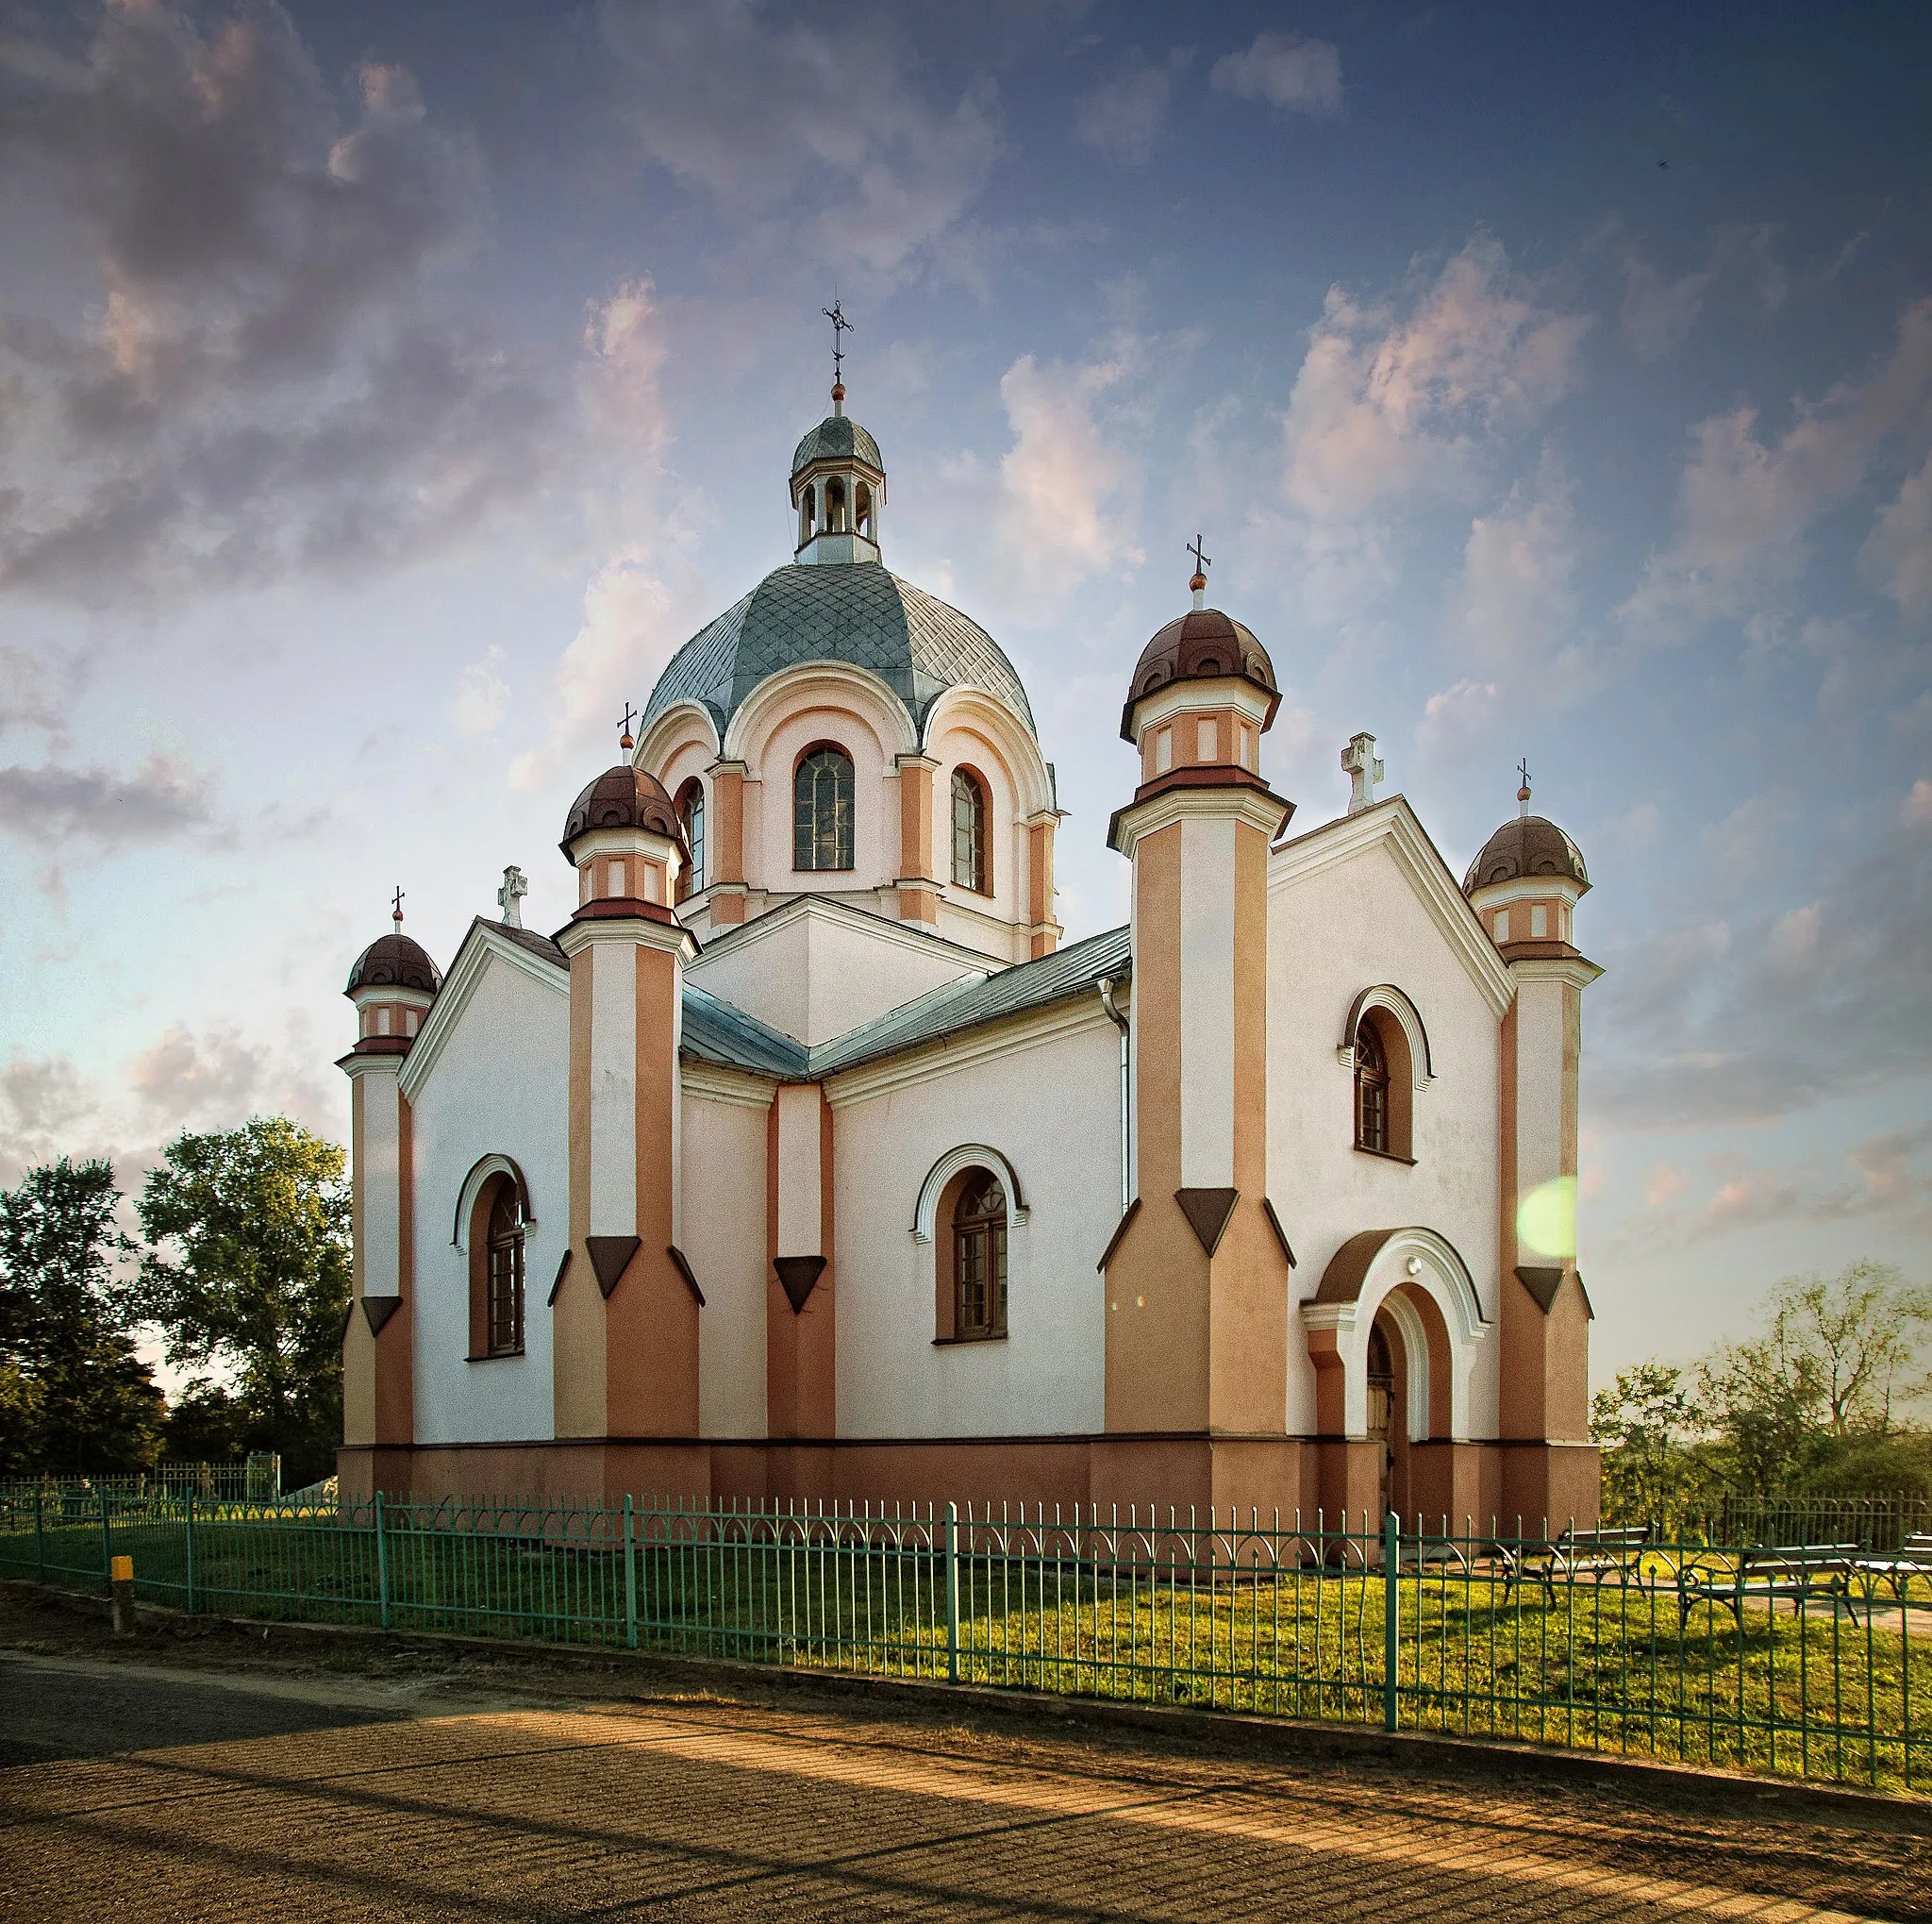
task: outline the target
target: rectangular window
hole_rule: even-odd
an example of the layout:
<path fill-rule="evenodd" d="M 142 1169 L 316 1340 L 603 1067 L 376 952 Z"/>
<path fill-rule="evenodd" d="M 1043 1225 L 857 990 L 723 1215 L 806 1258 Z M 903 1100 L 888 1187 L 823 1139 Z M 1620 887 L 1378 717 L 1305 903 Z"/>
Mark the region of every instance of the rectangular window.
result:
<path fill-rule="evenodd" d="M 1502 910 L 1497 912 L 1494 918 L 1493 938 L 1500 945 L 1509 941 L 1509 915 L 1507 910 Z"/>
<path fill-rule="evenodd" d="M 412 1037 L 417 1034 L 419 1024 L 419 1012 L 413 1010 L 406 1012 L 405 1017 L 406 1029 L 406 1034 Z"/>
<path fill-rule="evenodd" d="M 1547 908 L 1542 905 L 1533 905 L 1530 910 L 1530 935 L 1532 939 L 1542 939 L 1547 937 L 1548 931 Z"/>
<path fill-rule="evenodd" d="M 607 895 L 611 897 L 623 897 L 626 893 L 625 863 L 621 860 L 608 862 L 607 872 Z"/>
<path fill-rule="evenodd" d="M 386 1007 L 377 1010 L 377 1025 L 376 1033 L 380 1036 L 388 1036 L 391 1033 L 391 1011 Z"/>
<path fill-rule="evenodd" d="M 1197 761 L 1201 762 L 1212 762 L 1218 759 L 1218 724 L 1214 718 L 1203 718 L 1197 724 Z"/>
<path fill-rule="evenodd" d="M 493 1355 L 521 1353 L 525 1346 L 524 1326 L 524 1239 L 521 1234 L 492 1243 L 489 1252 L 488 1353 Z"/>
<path fill-rule="evenodd" d="M 1162 728 L 1157 732 L 1154 745 L 1154 770 L 1157 775 L 1167 773 L 1171 768 L 1173 761 L 1173 747 L 1172 729 Z"/>
<path fill-rule="evenodd" d="M 642 865 L 644 895 L 644 899 L 651 902 L 658 902 L 661 898 L 659 877 L 660 872 L 657 864 L 645 862 Z"/>
<path fill-rule="evenodd" d="M 957 1335 L 963 1336 L 997 1336 L 1006 1334 L 1008 1309 L 1008 1230 L 1004 1221 L 974 1225 L 958 1232 L 956 1251 L 958 1284 Z"/>

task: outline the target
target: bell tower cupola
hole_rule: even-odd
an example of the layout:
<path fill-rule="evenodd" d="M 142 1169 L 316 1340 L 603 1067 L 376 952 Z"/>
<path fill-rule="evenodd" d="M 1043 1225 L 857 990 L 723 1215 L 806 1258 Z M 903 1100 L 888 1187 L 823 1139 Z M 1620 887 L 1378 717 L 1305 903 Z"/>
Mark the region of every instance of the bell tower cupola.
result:
<path fill-rule="evenodd" d="M 841 338 L 850 326 L 837 301 L 825 313 L 834 327 L 834 381 L 831 391 L 832 412 L 802 439 L 794 452 L 790 480 L 791 502 L 795 518 L 794 560 L 804 564 L 878 562 L 881 559 L 878 535 L 879 516 L 885 500 L 886 478 L 878 444 L 870 432 L 845 415 Z"/>

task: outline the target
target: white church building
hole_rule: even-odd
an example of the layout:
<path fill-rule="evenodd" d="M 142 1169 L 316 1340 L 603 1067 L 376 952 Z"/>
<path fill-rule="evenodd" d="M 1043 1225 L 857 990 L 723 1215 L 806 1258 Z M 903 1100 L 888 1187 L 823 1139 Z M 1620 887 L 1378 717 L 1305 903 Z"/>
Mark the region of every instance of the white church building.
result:
<path fill-rule="evenodd" d="M 1020 677 L 986 631 L 883 565 L 886 466 L 835 385 L 832 412 L 799 443 L 789 478 L 794 553 L 672 658 L 620 762 L 586 785 L 562 822 L 579 907 L 551 936 L 521 927 L 518 871 L 441 970 L 396 924 L 351 972 L 355 1297 L 344 1333 L 343 1489 L 730 1499 L 1010 1500 L 1522 1518 L 1596 1516 L 1599 1465 L 1586 1428 L 1589 1302 L 1564 1235 L 1576 1168 L 1581 993 L 1599 972 L 1574 945 L 1573 915 L 1590 882 L 1575 845 L 1522 801 L 1458 883 L 1405 798 L 1373 799 L 1374 741 L 1350 743 L 1347 811 L 1310 826 L 1257 772 L 1280 694 L 1265 647 L 1204 594 L 1123 665 L 1122 732 L 1140 759 L 1108 837 L 1133 875 L 1131 922 L 1064 946 L 1054 914 L 1055 787 Z"/>

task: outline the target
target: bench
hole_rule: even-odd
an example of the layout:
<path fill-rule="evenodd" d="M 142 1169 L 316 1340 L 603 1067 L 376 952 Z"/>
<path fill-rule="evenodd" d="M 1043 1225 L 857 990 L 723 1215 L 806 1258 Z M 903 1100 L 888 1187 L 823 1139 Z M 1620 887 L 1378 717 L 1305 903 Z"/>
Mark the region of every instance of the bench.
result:
<path fill-rule="evenodd" d="M 1932 1531 L 1908 1534 L 1894 1558 L 1860 1557 L 1854 1564 L 1858 1574 L 1870 1580 L 1883 1580 L 1889 1582 L 1895 1598 L 1903 1601 L 1905 1585 L 1914 1577 L 1923 1577 L 1932 1581 Z"/>
<path fill-rule="evenodd" d="M 1555 1607 L 1555 1585 L 1559 1575 L 1567 1583 L 1588 1579 L 1599 1582 L 1630 1581 L 1638 1576 L 1641 1553 L 1652 1544 L 1652 1527 L 1647 1524 L 1640 1526 L 1581 1529 L 1569 1527 L 1553 1542 L 1535 1544 L 1496 1544 L 1496 1555 L 1506 1570 L 1505 1603 L 1519 1581 L 1540 1582 L 1551 1607 Z"/>
<path fill-rule="evenodd" d="M 1740 1552 L 1736 1570 L 1695 1568 L 1683 1572 L 1679 1579 L 1680 1629 L 1696 1602 L 1728 1606 L 1740 1622 L 1740 1603 L 1749 1600 L 1831 1598 L 1834 1607 L 1848 1597 L 1850 1579 L 1862 1547 L 1855 1544 L 1819 1544 L 1756 1548 Z"/>

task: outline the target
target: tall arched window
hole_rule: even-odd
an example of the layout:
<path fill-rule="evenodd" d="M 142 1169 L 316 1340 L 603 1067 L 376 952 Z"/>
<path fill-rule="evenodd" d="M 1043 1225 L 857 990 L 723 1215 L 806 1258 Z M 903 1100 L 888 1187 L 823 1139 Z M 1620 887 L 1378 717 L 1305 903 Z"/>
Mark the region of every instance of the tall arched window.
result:
<path fill-rule="evenodd" d="M 491 1357 L 522 1353 L 525 1346 L 525 1223 L 521 1198 L 516 1184 L 505 1177 L 496 1180 L 488 1224 L 487 1255 L 486 1354 Z"/>
<path fill-rule="evenodd" d="M 956 1293 L 954 1333 L 958 1338 L 1005 1336 L 1008 1327 L 1008 1222 L 1006 1192 L 997 1176 L 975 1169 L 959 1192 L 953 1218 L 954 1271 Z"/>
<path fill-rule="evenodd" d="M 854 866 L 854 818 L 855 777 L 852 760 L 837 747 L 825 746 L 813 749 L 800 761 L 794 778 L 794 869 L 801 871 L 851 870 Z"/>
<path fill-rule="evenodd" d="M 871 540 L 874 536 L 873 501 L 870 488 L 867 483 L 860 481 L 856 485 L 855 507 L 855 532 Z"/>
<path fill-rule="evenodd" d="M 827 532 L 841 533 L 846 531 L 846 498 L 844 482 L 841 477 L 833 477 L 825 483 L 825 508 L 824 526 Z"/>
<path fill-rule="evenodd" d="M 1387 1056 L 1374 1022 L 1366 1016 L 1357 1027 L 1355 1044 L 1356 1146 L 1382 1155 L 1390 1152 L 1390 1073 Z"/>
<path fill-rule="evenodd" d="M 810 541 L 815 531 L 815 490 L 808 486 L 802 493 L 799 546 Z"/>
<path fill-rule="evenodd" d="M 693 778 L 680 789 L 677 809 L 690 855 L 689 864 L 680 871 L 675 897 L 681 902 L 705 887 L 705 800 L 702 783 Z"/>
<path fill-rule="evenodd" d="M 983 894 L 991 894 L 986 792 L 976 778 L 965 768 L 955 768 L 952 779 L 953 847 L 952 869 L 954 884 Z"/>

